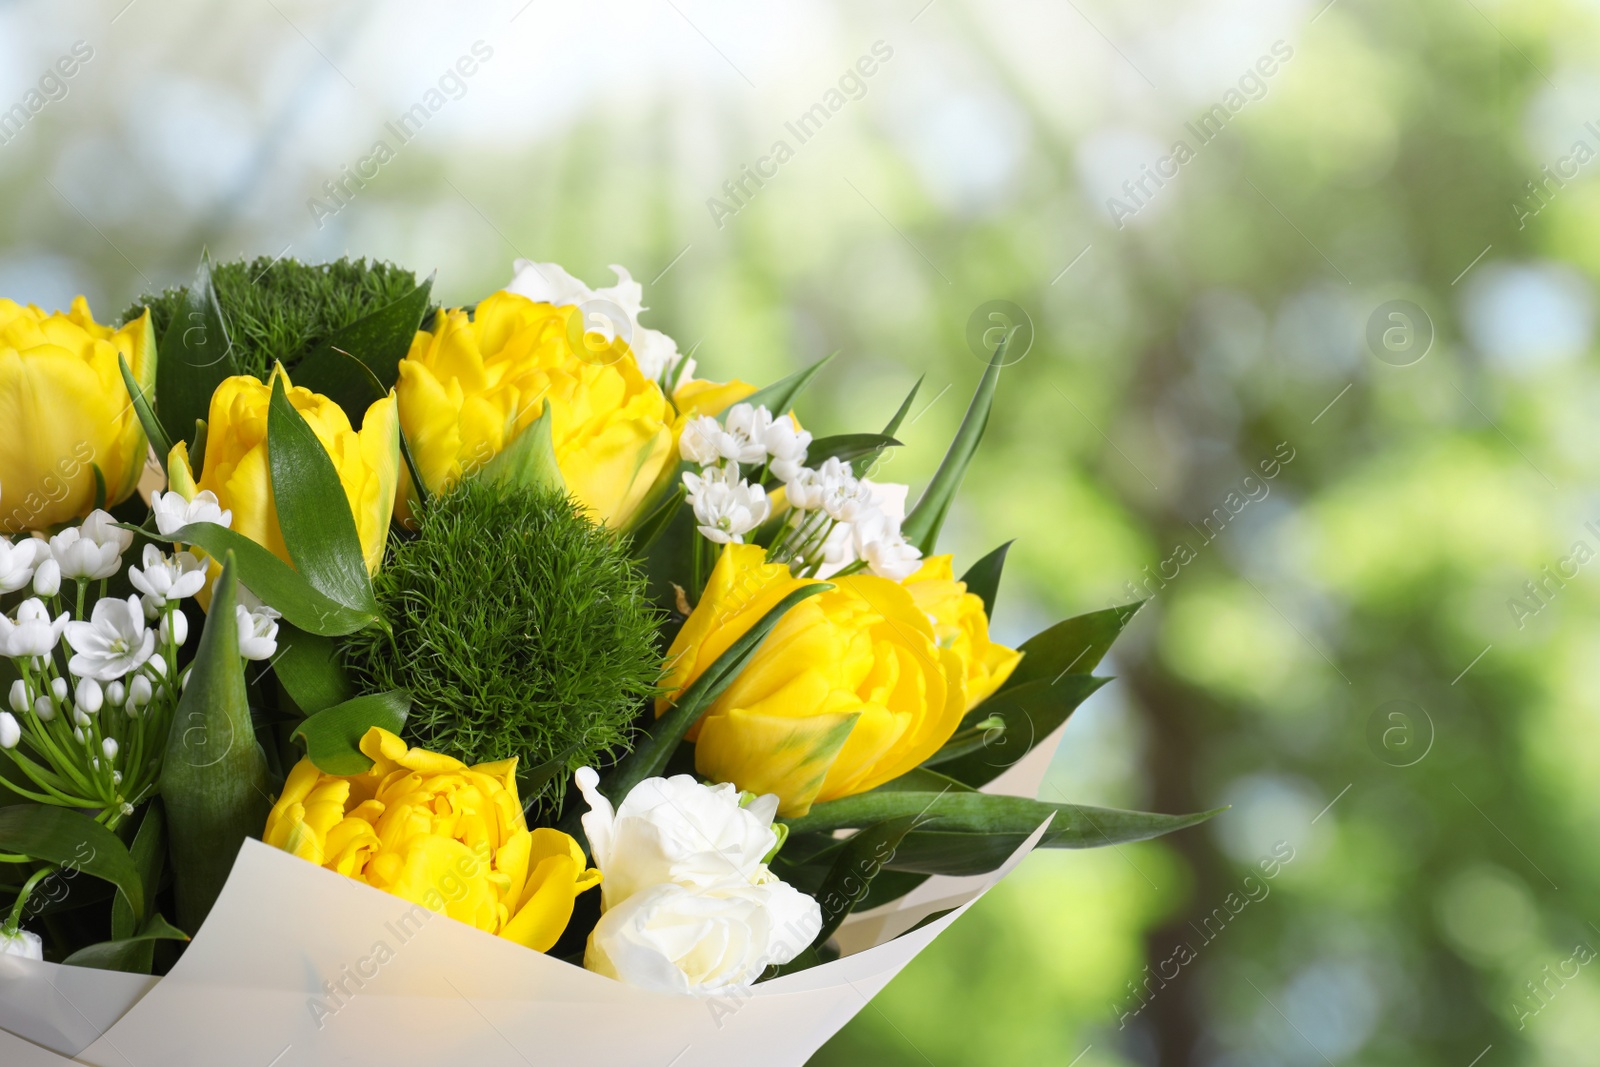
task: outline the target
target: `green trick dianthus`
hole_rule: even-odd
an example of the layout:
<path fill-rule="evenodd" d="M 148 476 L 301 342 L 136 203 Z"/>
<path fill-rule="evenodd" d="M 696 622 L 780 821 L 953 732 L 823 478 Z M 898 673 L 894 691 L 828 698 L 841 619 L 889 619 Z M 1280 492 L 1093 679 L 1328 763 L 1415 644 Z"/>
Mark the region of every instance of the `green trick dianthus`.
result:
<path fill-rule="evenodd" d="M 567 769 L 606 762 L 629 741 L 633 723 L 656 688 L 661 661 L 657 613 L 647 600 L 644 575 L 617 538 L 583 515 L 575 502 L 556 491 L 510 488 L 472 477 L 448 494 L 432 498 L 420 512 L 414 537 L 396 540 L 373 586 L 394 635 L 368 630 L 346 644 L 346 663 L 369 692 L 404 687 L 414 699 L 404 732 L 410 743 L 475 763 L 516 756 L 522 769 L 549 762 L 568 750 Z M 559 800 L 568 775 L 555 775 L 545 792 Z"/>
<path fill-rule="evenodd" d="M 336 262 L 312 265 L 293 260 L 259 257 L 216 264 L 212 268 L 213 285 L 226 318 L 235 356 L 241 371 L 265 379 L 275 361 L 281 361 L 292 376 L 296 364 L 332 333 L 396 301 L 417 288 L 415 273 L 384 261 L 342 258 Z M 122 315 L 125 323 L 150 306 L 156 338 L 163 338 L 187 291 L 181 287 L 142 297 Z"/>

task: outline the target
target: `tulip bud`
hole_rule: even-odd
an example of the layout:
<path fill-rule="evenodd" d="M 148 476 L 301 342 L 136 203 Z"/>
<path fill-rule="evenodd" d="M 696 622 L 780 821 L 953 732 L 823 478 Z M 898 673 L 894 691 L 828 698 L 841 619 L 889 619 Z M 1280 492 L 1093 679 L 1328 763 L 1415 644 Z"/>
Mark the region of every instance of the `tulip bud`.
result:
<path fill-rule="evenodd" d="M 55 596 L 59 591 L 61 579 L 61 574 L 59 565 L 54 558 L 49 558 L 40 564 L 35 571 L 33 579 L 33 587 L 35 594 L 41 597 L 48 597 Z"/>
<path fill-rule="evenodd" d="M 50 722 L 55 716 L 55 707 L 50 697 L 45 695 L 40 695 L 34 700 L 33 711 L 41 722 Z"/>
<path fill-rule="evenodd" d="M 0 712 L 0 748 L 8 750 L 14 748 L 19 743 L 21 736 L 21 728 L 16 718 L 10 712 Z"/>
<path fill-rule="evenodd" d="M 19 714 L 23 713 L 31 706 L 32 698 L 26 683 L 20 679 L 15 679 L 10 687 L 9 702 L 12 710 Z"/>
<path fill-rule="evenodd" d="M 99 683 L 94 678 L 84 678 L 79 681 L 75 691 L 75 699 L 79 709 L 92 715 L 98 712 L 103 705 L 104 695 Z"/>

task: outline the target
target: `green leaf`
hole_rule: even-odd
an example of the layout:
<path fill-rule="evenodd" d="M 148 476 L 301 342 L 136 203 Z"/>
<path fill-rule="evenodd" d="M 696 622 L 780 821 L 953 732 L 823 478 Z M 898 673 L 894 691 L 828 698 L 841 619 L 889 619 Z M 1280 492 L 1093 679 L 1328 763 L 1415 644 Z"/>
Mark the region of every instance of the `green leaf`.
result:
<path fill-rule="evenodd" d="M 922 884 L 929 876 L 924 874 L 891 870 L 885 869 L 874 879 L 867 895 L 857 906 L 855 910 L 865 912 L 896 900 L 900 899 Z"/>
<path fill-rule="evenodd" d="M 171 430 L 188 428 L 207 417 L 210 400 L 218 385 L 226 378 L 239 373 L 226 321 L 213 287 L 209 254 L 203 256 L 194 281 L 187 290 L 160 344 L 156 370 L 155 411 L 167 433 L 162 436 L 171 441 Z"/>
<path fill-rule="evenodd" d="M 794 399 L 810 382 L 838 353 L 834 352 L 798 372 L 758 390 L 740 402 L 754 406 L 763 406 L 776 415 L 788 412 L 792 407 Z"/>
<path fill-rule="evenodd" d="M 938 537 L 969 464 L 976 452 L 988 422 L 1008 339 L 1001 342 L 986 368 L 965 416 L 947 453 L 915 507 L 902 523 L 902 533 L 906 540 L 920 548 L 925 556 L 932 554 Z"/>
<path fill-rule="evenodd" d="M 311 586 L 308 581 L 262 546 L 241 534 L 214 523 L 194 523 L 182 528 L 162 540 L 197 545 L 216 559 L 232 552 L 236 560 L 239 579 L 255 595 L 280 612 L 289 623 L 301 630 L 326 636 L 344 636 L 378 622 L 377 610 L 363 611 L 342 605 Z"/>
<path fill-rule="evenodd" d="M 167 742 L 159 789 L 166 809 L 179 924 L 198 931 L 222 889 L 243 839 L 261 834 L 269 807 L 266 758 L 253 732 L 242 658 L 239 653 L 236 616 L 238 565 L 232 552 L 226 553 L 187 682 L 178 702 Z"/>
<path fill-rule="evenodd" d="M 866 898 L 874 881 L 892 858 L 905 837 L 919 823 L 919 816 L 911 814 L 891 819 L 859 831 L 844 842 L 822 882 L 811 895 L 817 900 L 822 912 L 822 929 L 809 947 L 820 948 L 835 932 L 846 917 Z M 800 956 L 779 970 L 782 975 L 813 966 L 817 957 L 809 954 Z"/>
<path fill-rule="evenodd" d="M 659 775 L 689 728 L 734 679 L 788 610 L 805 599 L 834 588 L 828 583 L 816 582 L 792 591 L 765 614 L 754 626 L 731 645 L 679 696 L 675 704 L 648 728 L 648 735 L 630 754 L 623 758 L 607 778 L 604 793 L 621 801 L 643 779 Z"/>
<path fill-rule="evenodd" d="M 334 332 L 296 366 L 296 382 L 301 385 L 300 377 L 323 362 L 337 349 L 349 354 L 368 370 L 380 388 L 377 396 L 385 395 L 397 382 L 399 364 L 408 353 L 424 316 L 428 312 L 431 290 L 436 276 L 431 275 L 410 293 L 388 305 Z"/>
<path fill-rule="evenodd" d="M 172 444 L 154 411 L 148 394 L 135 379 L 125 357 L 118 353 L 120 372 L 131 399 L 134 410 L 144 430 L 149 443 L 159 457 L 164 469 Z"/>
<path fill-rule="evenodd" d="M 554 453 L 552 435 L 552 409 L 547 403 L 538 417 L 514 438 L 507 446 L 484 465 L 478 475 L 490 482 L 527 488 L 545 487 L 564 492 L 566 487 Z"/>
<path fill-rule="evenodd" d="M 77 870 L 116 885 L 135 913 L 141 912 L 145 906 L 144 886 L 129 850 L 116 835 L 88 816 L 73 810 L 51 806 L 18 804 L 0 807 L 0 852 L 23 855 L 68 870 Z"/>
<path fill-rule="evenodd" d="M 1037 681 L 1052 681 L 1064 674 L 1090 674 L 1100 662 L 1118 636 L 1144 603 L 1140 601 L 1078 616 L 1058 623 L 1024 642 L 1019 648 L 1025 655 L 1002 688 L 1001 692 Z"/>
<path fill-rule="evenodd" d="M 948 789 L 940 791 L 874 791 L 815 805 L 807 815 L 786 820 L 792 833 L 813 833 L 868 826 L 909 815 L 923 816 L 923 822 L 903 841 L 889 868 L 924 873 L 981 873 L 1004 860 L 1053 813 L 1054 818 L 1039 847 L 1090 848 L 1148 839 L 1205 821 L 1224 809 L 1178 816 L 1044 802 L 1025 798 Z"/>
<path fill-rule="evenodd" d="M 355 686 L 341 660 L 336 643 L 330 638 L 301 630 L 285 623 L 280 628 L 277 654 L 272 661 L 275 674 L 289 696 L 302 713 L 310 716 L 355 697 Z"/>
<path fill-rule="evenodd" d="M 919 377 L 883 431 L 884 435 L 892 435 L 896 433 L 907 414 L 924 381 L 925 375 Z"/>
<path fill-rule="evenodd" d="M 686 495 L 686 488 L 680 479 L 675 487 L 656 507 L 633 524 L 627 532 L 632 539 L 634 556 L 642 559 L 654 543 L 669 527 Z"/>
<path fill-rule="evenodd" d="M 1040 742 L 1049 737 L 1081 703 L 1111 679 L 1084 674 L 1065 674 L 1054 680 L 1040 680 L 1000 691 L 967 714 L 976 721 L 996 716 L 1004 721 L 1004 729 L 987 733 L 975 750 L 938 761 L 939 771 L 973 788 L 984 785 L 1018 762 Z"/>
<path fill-rule="evenodd" d="M 158 914 L 152 916 L 139 933 L 128 937 L 92 944 L 73 953 L 62 961 L 68 965 L 149 974 L 152 943 L 156 940 L 188 941 L 190 936 L 168 923 Z"/>
<path fill-rule="evenodd" d="M 581 748 L 581 744 L 573 744 L 547 761 L 526 769 L 518 771 L 516 775 L 519 791 L 525 810 L 534 802 L 552 780 L 565 774 L 568 762 Z"/>
<path fill-rule="evenodd" d="M 314 588 L 346 607 L 376 615 L 378 608 L 367 570 L 355 519 L 333 461 L 310 426 L 288 400 L 282 375 L 274 376 L 268 419 L 268 448 L 272 494 L 281 533 L 295 568 Z"/>
<path fill-rule="evenodd" d="M 330 349 L 319 353 L 314 360 L 305 360 L 295 366 L 294 384 L 325 396 L 337 403 L 346 414 L 354 429 L 359 429 L 367 408 L 387 393 L 369 368 L 352 354 L 341 349 Z"/>
<path fill-rule="evenodd" d="M 335 775 L 356 775 L 371 769 L 373 761 L 359 750 L 359 742 L 374 725 L 397 735 L 402 728 L 411 705 L 411 695 L 402 689 L 355 697 L 310 716 L 291 735 L 305 743 L 308 757 L 323 773 Z"/>
<path fill-rule="evenodd" d="M 158 798 L 147 805 L 129 850 L 142 884 L 147 890 L 146 909 L 142 912 L 135 912 L 125 897 L 119 894 L 113 902 L 111 916 L 113 940 L 129 939 L 149 916 L 154 904 L 153 898 L 158 889 L 166 853 L 166 839 L 164 813 Z"/>
<path fill-rule="evenodd" d="M 864 433 L 853 433 L 836 435 L 815 440 L 807 450 L 806 464 L 817 468 L 826 458 L 835 457 L 845 462 L 852 462 L 858 475 L 865 473 L 887 447 L 901 447 L 901 442 L 888 434 Z"/>
<path fill-rule="evenodd" d="M 1014 542 L 1008 541 L 989 553 L 971 566 L 961 579 L 967 588 L 967 592 L 978 596 L 982 599 L 986 616 L 992 619 L 1001 575 L 1009 549 Z"/>

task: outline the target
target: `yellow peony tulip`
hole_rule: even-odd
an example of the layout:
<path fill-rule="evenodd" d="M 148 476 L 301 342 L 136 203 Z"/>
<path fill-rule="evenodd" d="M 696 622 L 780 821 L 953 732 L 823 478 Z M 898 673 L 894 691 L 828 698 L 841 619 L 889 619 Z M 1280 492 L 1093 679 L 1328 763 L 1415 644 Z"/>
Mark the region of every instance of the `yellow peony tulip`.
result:
<path fill-rule="evenodd" d="M 95 323 L 84 296 L 77 297 L 68 313 L 48 313 L 0 298 L 0 424 L 8 429 L 0 438 L 0 533 L 44 529 L 87 515 L 95 506 L 94 466 L 98 466 L 105 481 L 107 506 L 127 499 L 137 484 L 148 450 L 147 439 L 119 370 L 118 354 L 126 358 L 134 379 L 147 391 L 154 385 L 156 350 L 149 312 L 118 330 Z"/>
<path fill-rule="evenodd" d="M 661 479 L 675 470 L 673 415 L 659 385 L 644 378 L 621 340 L 599 355 L 580 338 L 575 348 L 573 333 L 582 327 L 582 309 L 539 303 L 508 292 L 497 292 L 478 304 L 472 319 L 462 310 L 440 311 L 433 332 L 419 332 L 407 357 L 400 363 L 397 386 L 400 420 L 418 472 L 429 492 L 442 491 L 492 460 L 550 406 L 552 440 L 557 464 L 568 488 L 594 518 L 616 528 L 624 525 Z M 410 514 L 409 492 L 397 506 L 402 519 Z"/>
<path fill-rule="evenodd" d="M 790 609 L 738 676 L 696 723 L 696 768 L 702 776 L 758 794 L 777 793 L 782 815 L 803 815 L 813 803 L 867 791 L 915 768 L 951 737 L 966 710 L 965 667 L 955 650 L 941 647 L 933 624 L 901 584 L 861 573 L 831 580 L 836 589 L 815 595 Z M 658 703 L 658 713 L 783 597 L 814 580 L 794 577 L 786 565 L 767 563 L 761 546 L 732 544 L 725 547 L 701 599 L 670 648 L 665 686 L 670 695 Z"/>
<path fill-rule="evenodd" d="M 1022 658 L 1022 653 L 992 642 L 989 636 L 988 620 L 981 597 L 967 592 L 965 583 L 954 580 L 951 555 L 928 557 L 919 569 L 902 583 L 918 608 L 932 620 L 936 637 L 941 647 L 954 651 L 964 666 L 966 698 L 968 711 L 987 699 L 1005 682 Z"/>
<path fill-rule="evenodd" d="M 392 733 L 373 726 L 360 742 L 361 751 L 375 762 L 363 775 L 337 776 L 321 773 L 309 759 L 302 759 L 291 772 L 266 824 L 263 841 L 308 861 L 541 952 L 554 945 L 570 920 L 576 896 L 600 882 L 600 872 L 587 867 L 583 852 L 573 837 L 550 828 L 527 829 L 515 781 L 515 759 L 469 767 L 450 757 L 410 747 Z"/>
<path fill-rule="evenodd" d="M 184 442 L 174 445 L 168 464 L 170 486 L 189 500 L 204 489 L 215 493 L 222 508 L 232 510 L 232 528 L 289 562 L 271 492 L 267 440 L 270 386 L 248 375 L 228 378 L 221 382 L 210 400 L 202 476 L 195 478 Z M 396 404 L 393 394 L 372 403 L 365 413 L 361 430 L 353 430 L 345 412 L 333 401 L 306 388 L 292 387 L 285 373 L 286 394 L 291 404 L 305 419 L 331 457 L 353 514 L 368 572 L 375 572 L 381 563 L 398 484 L 400 465 Z"/>

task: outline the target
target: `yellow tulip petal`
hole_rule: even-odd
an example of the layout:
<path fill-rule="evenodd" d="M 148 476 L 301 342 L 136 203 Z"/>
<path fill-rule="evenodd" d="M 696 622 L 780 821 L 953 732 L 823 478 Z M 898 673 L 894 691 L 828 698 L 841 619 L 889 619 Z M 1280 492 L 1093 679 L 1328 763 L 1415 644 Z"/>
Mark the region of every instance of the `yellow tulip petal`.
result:
<path fill-rule="evenodd" d="M 804 815 L 818 796 L 834 764 L 861 719 L 858 713 L 818 715 L 802 718 L 760 714 L 741 708 L 704 718 L 695 751 L 696 769 L 701 775 L 715 781 L 733 781 L 742 789 L 757 794 L 775 793 L 780 799 L 779 814 L 787 816 Z"/>

